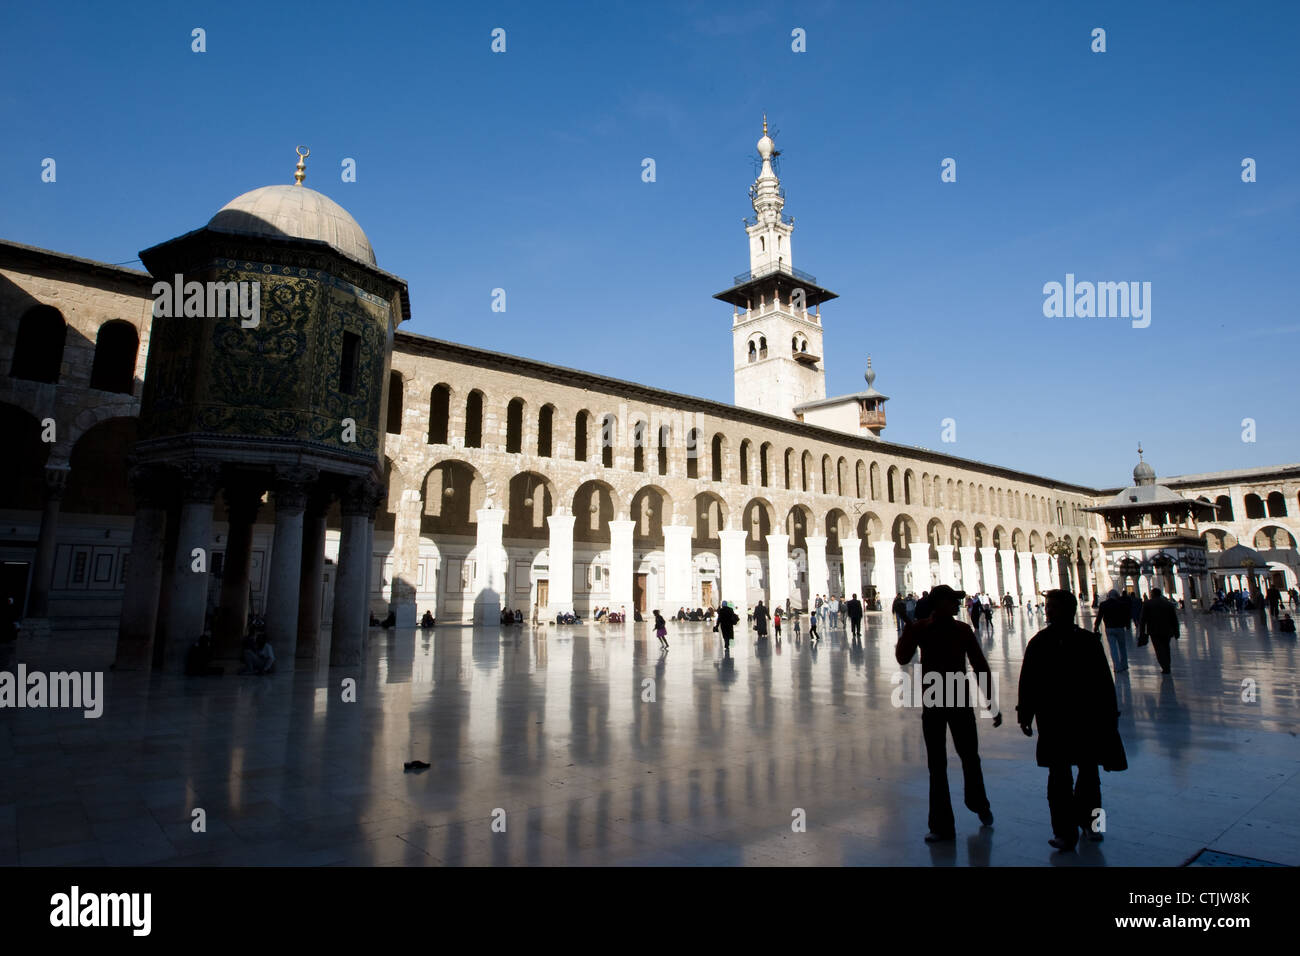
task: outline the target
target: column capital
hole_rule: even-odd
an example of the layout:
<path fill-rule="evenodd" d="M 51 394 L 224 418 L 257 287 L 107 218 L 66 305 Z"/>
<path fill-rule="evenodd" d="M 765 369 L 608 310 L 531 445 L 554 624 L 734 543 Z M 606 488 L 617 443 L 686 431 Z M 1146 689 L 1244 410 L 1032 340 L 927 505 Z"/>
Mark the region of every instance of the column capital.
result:
<path fill-rule="evenodd" d="M 576 516 L 571 514 L 563 514 L 553 513 L 546 518 L 549 529 L 553 531 L 560 530 L 566 530 L 571 533 L 574 527 L 576 520 Z"/>
<path fill-rule="evenodd" d="M 48 464 L 44 467 L 43 476 L 44 487 L 47 500 L 61 500 L 65 492 L 71 469 L 69 464 L 65 463 Z"/>
<path fill-rule="evenodd" d="M 871 544 L 874 552 L 878 558 L 883 554 L 888 554 L 892 560 L 895 550 L 895 546 L 893 541 L 878 541 Z"/>
<path fill-rule="evenodd" d="M 721 529 L 717 532 L 720 542 L 732 542 L 739 541 L 743 542 L 750 533 L 743 529 Z"/>
<path fill-rule="evenodd" d="M 373 520 L 378 506 L 386 497 L 386 490 L 371 476 L 349 480 L 340 496 L 342 513 L 346 516 L 364 516 L 369 520 Z"/>
<path fill-rule="evenodd" d="M 769 534 L 765 536 L 769 547 L 787 547 L 789 542 L 789 535 L 783 534 Z"/>
<path fill-rule="evenodd" d="M 221 467 L 214 463 L 192 460 L 176 466 L 183 500 L 188 503 L 212 504 L 222 483 Z"/>
<path fill-rule="evenodd" d="M 302 513 L 306 509 L 309 496 L 319 478 L 319 473 L 317 469 L 299 467 L 277 469 L 272 487 L 274 497 L 276 513 L 293 514 Z"/>

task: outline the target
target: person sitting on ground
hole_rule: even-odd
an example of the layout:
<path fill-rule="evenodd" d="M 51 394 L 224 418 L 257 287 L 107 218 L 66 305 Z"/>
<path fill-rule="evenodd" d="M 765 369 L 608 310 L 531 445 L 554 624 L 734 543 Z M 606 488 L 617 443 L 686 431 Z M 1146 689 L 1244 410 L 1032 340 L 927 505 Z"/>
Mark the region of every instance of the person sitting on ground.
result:
<path fill-rule="evenodd" d="M 686 609 L 682 605 L 677 613 L 676 618 L 679 622 L 687 620 L 687 614 Z"/>
<path fill-rule="evenodd" d="M 187 652 L 185 664 L 185 675 L 190 676 L 219 676 L 223 674 L 223 669 L 219 666 L 211 664 L 212 652 L 211 633 L 205 632 L 195 644 L 191 646 Z"/>
<path fill-rule="evenodd" d="M 1279 632 L 1296 633 L 1296 626 L 1295 622 L 1289 613 L 1283 612 L 1279 621 Z"/>
<path fill-rule="evenodd" d="M 390 610 L 388 614 L 383 621 L 380 626 L 385 629 L 393 628 L 396 624 L 396 615 L 394 611 Z"/>
<path fill-rule="evenodd" d="M 514 619 L 513 612 L 507 607 L 503 607 L 499 617 L 500 624 L 505 625 L 510 625 L 514 623 Z"/>
<path fill-rule="evenodd" d="M 514 623 L 522 625 L 523 621 L 523 615 L 520 609 L 516 608 L 514 612 Z"/>
<path fill-rule="evenodd" d="M 420 622 L 420 627 L 426 629 L 434 627 L 435 623 L 435 620 L 430 610 L 426 610 Z"/>
<path fill-rule="evenodd" d="M 272 647 L 268 641 L 265 633 L 259 633 L 255 639 L 251 636 L 245 638 L 243 654 L 244 667 L 239 673 L 260 675 L 270 673 L 274 667 L 275 657 Z"/>
<path fill-rule="evenodd" d="M 634 609 L 634 622 L 643 622 L 643 618 L 641 613 L 639 609 Z"/>

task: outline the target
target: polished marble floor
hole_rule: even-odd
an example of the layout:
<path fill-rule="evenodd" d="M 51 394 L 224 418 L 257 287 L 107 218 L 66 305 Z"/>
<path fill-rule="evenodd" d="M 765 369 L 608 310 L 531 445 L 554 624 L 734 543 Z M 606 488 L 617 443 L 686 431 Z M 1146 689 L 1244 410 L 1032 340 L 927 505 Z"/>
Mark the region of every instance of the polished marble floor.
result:
<path fill-rule="evenodd" d="M 999 730 L 979 721 L 984 773 L 997 822 L 985 830 L 961 804 L 961 772 L 954 755 L 948 765 L 959 829 L 955 843 L 925 845 L 927 778 L 919 712 L 891 705 L 894 631 L 888 617 L 870 615 L 861 646 L 835 632 L 814 648 L 807 641 L 755 644 L 752 631 L 725 657 L 719 639 L 703 624 L 672 625 L 666 654 L 645 625 L 372 631 L 364 667 L 308 667 L 261 677 L 189 678 L 107 672 L 105 714 L 95 721 L 68 710 L 0 710 L 0 864 L 43 865 L 565 865 L 1179 865 L 1204 849 L 1291 865 L 1300 864 L 1300 707 L 1295 636 L 1268 632 L 1255 616 L 1190 616 L 1174 649 L 1172 678 L 1161 677 L 1149 648 L 1130 648 L 1130 670 L 1117 683 L 1130 770 L 1102 776 L 1107 840 L 1059 855 L 1047 845 L 1046 775 L 1011 716 L 1024 645 L 1039 623 L 998 617 L 986 647 L 1008 719 Z M 0 670 L 105 669 L 112 656 L 112 634 L 59 633 L 0 649 Z M 404 773 L 403 762 L 419 759 L 432 767 Z M 206 832 L 193 832 L 196 808 L 206 817 Z M 355 701 L 345 700 L 344 680 L 355 680 Z"/>

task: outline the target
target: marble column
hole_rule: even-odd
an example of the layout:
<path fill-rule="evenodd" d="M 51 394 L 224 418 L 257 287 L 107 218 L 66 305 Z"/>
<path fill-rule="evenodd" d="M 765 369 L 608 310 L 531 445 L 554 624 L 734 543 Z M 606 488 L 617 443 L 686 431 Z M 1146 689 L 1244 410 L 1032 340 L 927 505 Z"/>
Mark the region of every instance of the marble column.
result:
<path fill-rule="evenodd" d="M 393 567 L 389 598 L 389 609 L 396 617 L 396 625 L 400 627 L 412 627 L 416 625 L 419 614 L 416 598 L 420 556 L 420 530 L 422 515 L 422 504 L 419 489 L 405 489 L 400 494 L 394 521 Z"/>
<path fill-rule="evenodd" d="M 960 546 L 959 550 L 962 572 L 962 588 L 967 595 L 978 593 L 979 588 L 979 574 L 976 561 L 976 548 L 972 546 Z"/>
<path fill-rule="evenodd" d="M 166 533 L 168 488 L 165 471 L 158 468 L 134 467 L 129 476 L 136 508 L 121 612 L 114 665 L 114 670 L 147 670 L 151 668 L 163 573 L 163 562 Z"/>
<path fill-rule="evenodd" d="M 784 607 L 790 600 L 789 553 L 789 536 L 785 534 L 770 534 L 765 537 L 768 547 L 768 572 L 770 603 L 769 608 Z M 743 586 L 739 598 L 728 597 L 728 601 L 740 608 L 746 607 L 746 595 Z"/>
<path fill-rule="evenodd" d="M 218 608 L 213 619 L 213 654 L 219 658 L 238 660 L 242 654 L 242 645 L 248 623 L 250 578 L 254 524 L 261 504 L 262 486 L 239 478 L 228 482 L 223 494 L 226 504 L 228 528 Z"/>
<path fill-rule="evenodd" d="M 882 609 L 889 610 L 893 600 L 897 595 L 897 588 L 894 545 L 892 541 L 873 542 L 875 585 Z"/>
<path fill-rule="evenodd" d="M 1003 579 L 1003 594 L 991 593 L 995 603 L 1000 603 L 1004 593 L 1010 592 L 1015 600 L 1018 589 L 1015 556 L 1015 551 L 1011 549 L 1001 549 L 999 555 L 1001 560 Z"/>
<path fill-rule="evenodd" d="M 476 510 L 477 522 L 476 560 L 474 588 L 475 594 L 474 625 L 487 628 L 499 628 L 503 596 L 505 592 L 505 568 L 502 559 L 503 551 L 502 540 L 503 536 L 504 510 L 488 507 Z"/>
<path fill-rule="evenodd" d="M 827 538 L 823 536 L 810 536 L 805 539 L 807 549 L 809 600 L 811 604 L 815 604 L 817 595 L 828 599 L 830 594 L 829 581 L 829 575 L 826 552 Z"/>
<path fill-rule="evenodd" d="M 990 597 L 994 597 L 998 587 L 996 566 L 997 556 L 997 549 L 990 547 L 979 548 L 982 566 L 982 585 L 979 590 L 990 595 Z"/>
<path fill-rule="evenodd" d="M 748 533 L 742 529 L 719 530 L 718 535 L 720 543 L 720 600 L 734 601 L 738 606 L 745 606 L 747 598 L 746 542 Z"/>
<path fill-rule="evenodd" d="M 932 588 L 929 557 L 930 544 L 926 542 L 909 544 L 910 556 L 910 566 L 912 574 L 912 590 L 918 597 Z"/>
<path fill-rule="evenodd" d="M 935 546 L 938 554 L 939 576 L 939 583 L 956 588 L 957 584 L 953 556 L 953 548 L 951 544 Z"/>
<path fill-rule="evenodd" d="M 851 599 L 855 593 L 861 600 L 864 593 L 862 581 L 861 556 L 861 539 L 854 534 L 841 539 L 845 598 Z"/>
<path fill-rule="evenodd" d="M 1033 554 L 1036 571 L 1036 589 L 1039 594 L 1045 594 L 1051 587 L 1050 572 L 1049 568 L 1050 556 L 1044 553 L 1037 552 Z M 1035 598 L 1035 603 L 1041 603 L 1036 593 Z"/>
<path fill-rule="evenodd" d="M 1017 552 L 1017 560 L 1019 572 L 1019 579 L 1020 599 L 1018 603 L 1022 605 L 1034 600 L 1035 591 L 1034 578 L 1033 555 L 1028 552 Z"/>
<path fill-rule="evenodd" d="M 627 613 L 627 622 L 631 622 L 634 614 L 634 575 L 633 560 L 634 556 L 633 537 L 635 522 L 630 519 L 618 519 L 609 521 L 610 537 L 610 609 Z"/>
<path fill-rule="evenodd" d="M 308 499 L 303 524 L 303 532 L 299 545 L 301 549 L 299 596 L 297 623 L 297 638 L 294 656 L 299 659 L 314 659 L 319 653 L 323 591 L 327 513 L 331 497 L 330 493 L 318 484 Z"/>
<path fill-rule="evenodd" d="M 362 662 L 369 617 L 367 593 L 369 573 L 369 523 L 379 500 L 375 484 L 371 479 L 354 479 L 348 482 L 341 497 L 342 525 L 335 585 L 330 655 L 330 666 L 357 666 Z"/>
<path fill-rule="evenodd" d="M 574 525 L 577 517 L 572 514 L 552 513 L 547 519 L 549 537 L 548 552 L 549 567 L 548 576 L 548 606 L 538 608 L 538 619 L 554 621 L 557 613 L 573 613 Z M 611 601 L 617 602 L 614 566 L 615 562 L 611 561 L 610 580 Z M 628 521 L 628 537 L 630 542 L 632 522 Z M 630 592 L 630 573 L 628 579 L 628 589 Z"/>
<path fill-rule="evenodd" d="M 220 479 L 219 467 L 191 462 L 181 469 L 180 484 L 182 503 L 179 516 L 176 546 L 167 575 L 168 599 L 161 637 L 165 641 L 164 666 L 169 671 L 183 674 L 187 652 L 202 634 L 205 626 L 212 538 L 213 506 Z M 202 554 L 201 570 L 196 570 L 196 551 Z"/>
<path fill-rule="evenodd" d="M 272 548 L 266 617 L 266 631 L 269 642 L 280 656 L 288 658 L 296 654 L 302 573 L 304 516 L 310 487 L 318 477 L 317 473 L 295 469 L 279 474 L 274 484 L 275 526 Z"/>
<path fill-rule="evenodd" d="M 34 574 L 26 614 L 27 618 L 47 618 L 49 614 L 49 597 L 52 586 L 61 503 L 70 473 L 68 464 L 46 465 L 44 469 L 44 503 L 33 567 Z"/>
<path fill-rule="evenodd" d="M 662 528 L 664 539 L 665 571 L 665 592 L 664 601 L 669 612 L 676 613 L 676 609 L 683 606 L 694 607 L 699 603 L 692 595 L 691 581 L 693 575 L 691 545 L 693 531 L 691 527 L 679 525 L 666 525 Z"/>
<path fill-rule="evenodd" d="M 1059 589 L 1061 585 L 1059 574 L 1059 559 L 1053 555 L 1049 555 L 1050 560 L 1048 565 L 1049 573 L 1049 582 L 1052 589 Z"/>

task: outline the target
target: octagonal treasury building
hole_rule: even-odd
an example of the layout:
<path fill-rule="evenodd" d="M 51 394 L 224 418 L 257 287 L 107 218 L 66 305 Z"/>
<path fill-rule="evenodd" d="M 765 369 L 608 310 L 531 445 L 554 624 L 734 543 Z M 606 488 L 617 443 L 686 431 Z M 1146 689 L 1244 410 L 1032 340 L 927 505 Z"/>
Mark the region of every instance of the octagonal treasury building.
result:
<path fill-rule="evenodd" d="M 765 133 L 747 230 L 751 266 L 716 296 L 731 305 L 736 403 L 725 404 L 398 330 L 411 314 L 405 281 L 384 271 L 361 227 L 335 202 L 301 184 L 265 187 L 233 200 L 203 227 L 141 253 L 148 273 L 0 241 L 0 418 L 18 454 L 0 489 L 0 547 L 5 589 L 35 629 L 118 628 L 118 666 L 182 666 L 185 647 L 209 629 L 219 654 L 234 654 L 248 613 L 264 614 L 279 656 L 315 657 L 328 639 L 332 664 L 356 663 L 372 616 L 411 626 L 428 610 L 440 623 L 497 624 L 503 606 L 551 620 L 557 613 L 753 604 L 808 606 L 817 595 L 862 595 L 880 602 L 941 583 L 1029 602 L 1056 585 L 1087 595 L 1110 586 L 1102 516 L 1088 510 L 1116 493 L 885 441 L 885 405 L 869 366 L 864 392 L 826 397 L 821 305 L 836 296 L 791 263 L 792 232 Z M 1283 584 L 1294 584 L 1298 465 L 1194 477 L 1195 494 L 1220 502 L 1213 534 L 1247 539 L 1254 531 L 1230 523 L 1251 494 L 1269 502 L 1268 555 Z M 224 313 L 187 293 L 255 282 L 261 294 L 255 321 L 231 298 Z M 1191 598 L 1202 592 L 1175 573 L 1174 586 Z M 179 310 L 157 307 L 164 294 Z"/>

